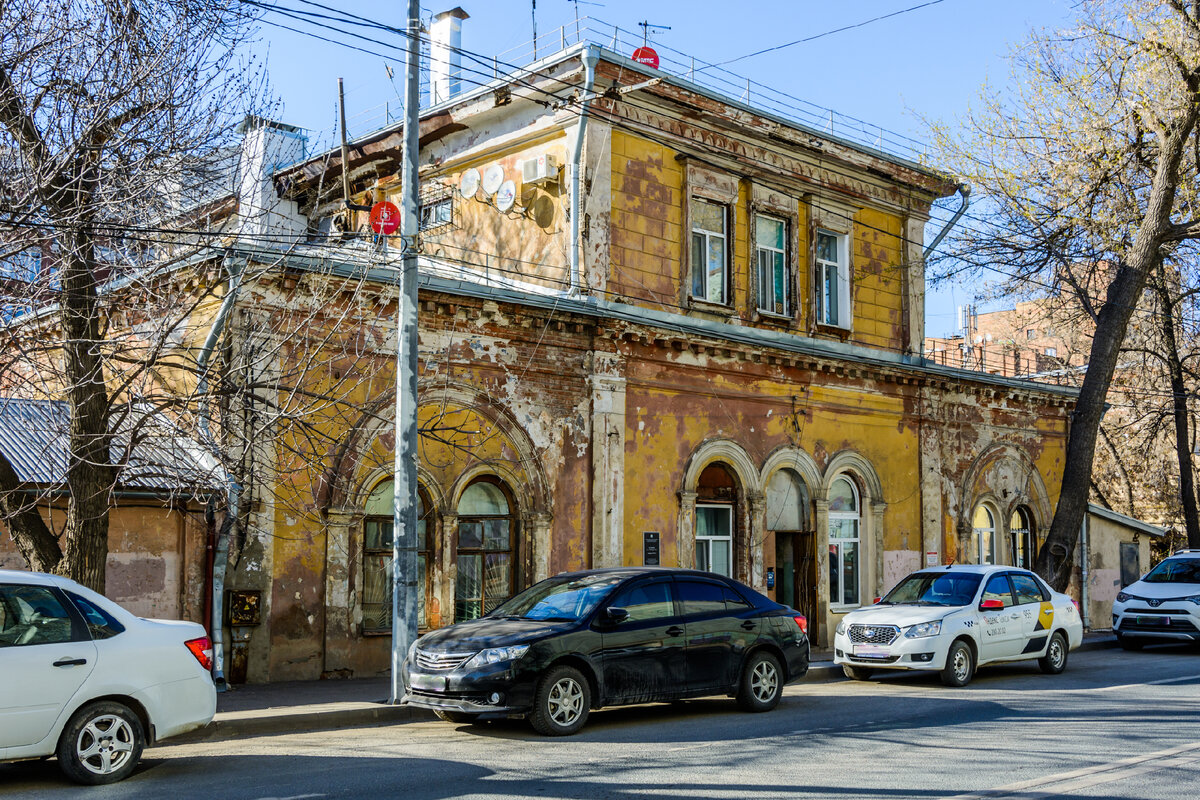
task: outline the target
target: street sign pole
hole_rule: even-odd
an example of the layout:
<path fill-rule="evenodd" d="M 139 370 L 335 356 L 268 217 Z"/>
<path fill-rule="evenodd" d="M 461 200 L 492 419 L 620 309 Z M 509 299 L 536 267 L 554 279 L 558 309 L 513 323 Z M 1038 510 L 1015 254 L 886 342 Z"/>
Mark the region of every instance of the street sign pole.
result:
<path fill-rule="evenodd" d="M 408 35 L 406 57 L 401 223 L 402 273 L 398 307 L 397 377 L 396 386 L 393 553 L 392 683 L 391 702 L 396 703 L 403 697 L 402 665 L 410 644 L 416 638 L 418 603 L 416 506 L 417 490 L 417 264 L 416 241 L 418 229 L 417 211 L 418 183 L 420 11 L 419 0 L 409 0 L 407 19 Z"/>

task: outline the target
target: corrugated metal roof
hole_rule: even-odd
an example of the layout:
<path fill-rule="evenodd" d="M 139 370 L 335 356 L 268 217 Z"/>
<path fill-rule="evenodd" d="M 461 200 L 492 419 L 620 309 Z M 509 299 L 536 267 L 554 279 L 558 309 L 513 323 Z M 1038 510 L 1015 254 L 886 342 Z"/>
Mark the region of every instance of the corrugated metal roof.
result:
<path fill-rule="evenodd" d="M 1088 502 L 1088 512 L 1095 515 L 1137 531 L 1160 538 L 1166 536 L 1168 529 L 1153 525 L 1103 507 L 1094 503 Z"/>
<path fill-rule="evenodd" d="M 116 431 L 110 457 L 115 465 L 127 459 L 119 469 L 117 483 L 118 489 L 206 494 L 225 485 L 225 471 L 213 457 L 162 414 L 147 407 L 134 407 L 134 413 L 126 416 Z M 0 398 L 0 455 L 7 459 L 22 482 L 40 486 L 57 486 L 65 482 L 68 457 L 66 440 L 69 422 L 69 411 L 66 402 L 17 398 Z M 130 430 L 135 423 L 138 429 L 136 442 L 130 450 Z"/>

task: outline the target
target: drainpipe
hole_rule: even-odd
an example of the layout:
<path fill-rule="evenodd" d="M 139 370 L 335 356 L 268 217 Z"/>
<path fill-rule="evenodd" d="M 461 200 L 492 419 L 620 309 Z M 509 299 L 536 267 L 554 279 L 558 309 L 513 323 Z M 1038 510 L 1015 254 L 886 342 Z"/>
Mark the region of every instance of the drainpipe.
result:
<path fill-rule="evenodd" d="M 1081 576 L 1081 619 L 1084 630 L 1090 630 L 1089 609 L 1089 593 L 1088 589 L 1089 579 L 1089 541 L 1088 537 L 1089 531 L 1088 515 L 1086 511 L 1081 525 L 1080 544 Z"/>
<path fill-rule="evenodd" d="M 957 223 L 967 210 L 969 205 L 969 196 L 972 188 L 967 184 L 960 184 L 958 188 L 958 194 L 962 197 L 962 202 L 960 207 L 931 243 L 923 250 L 923 260 L 927 260 L 944 238 Z"/>
<path fill-rule="evenodd" d="M 229 536 L 237 519 L 240 487 L 230 473 L 226 472 L 226 518 L 218 530 L 213 556 L 210 623 L 212 636 L 213 658 L 212 676 L 218 692 L 228 689 L 223 667 L 223 601 L 225 574 L 228 562 Z M 198 381 L 196 391 L 198 398 L 198 425 L 204 441 L 217 451 L 211 431 L 208 395 L 208 366 L 229 314 L 234 305 L 241 281 L 242 269 L 231 265 L 227 290 L 197 360 Z"/>
<path fill-rule="evenodd" d="M 590 44 L 583 49 L 582 58 L 585 69 L 585 78 L 577 133 L 572 160 L 570 215 L 571 221 L 570 296 L 577 297 L 580 293 L 582 284 L 581 265 L 581 197 L 584 145 L 595 78 L 595 69 L 599 59 L 598 54 Z"/>

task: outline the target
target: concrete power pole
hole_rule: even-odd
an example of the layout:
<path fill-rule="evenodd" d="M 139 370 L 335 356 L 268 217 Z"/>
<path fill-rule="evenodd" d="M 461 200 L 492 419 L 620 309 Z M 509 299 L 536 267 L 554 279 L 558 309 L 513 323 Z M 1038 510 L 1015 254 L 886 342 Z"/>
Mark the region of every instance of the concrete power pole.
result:
<path fill-rule="evenodd" d="M 416 638 L 419 591 L 417 569 L 417 521 L 416 516 L 417 480 L 417 330 L 418 269 L 416 247 L 418 228 L 417 206 L 419 186 L 417 168 L 419 141 L 420 0 L 409 0 L 407 19 L 408 38 L 406 56 L 401 225 L 402 275 L 398 307 L 395 474 L 394 479 L 392 672 L 391 703 L 397 703 L 403 695 L 402 664 L 411 642 Z"/>

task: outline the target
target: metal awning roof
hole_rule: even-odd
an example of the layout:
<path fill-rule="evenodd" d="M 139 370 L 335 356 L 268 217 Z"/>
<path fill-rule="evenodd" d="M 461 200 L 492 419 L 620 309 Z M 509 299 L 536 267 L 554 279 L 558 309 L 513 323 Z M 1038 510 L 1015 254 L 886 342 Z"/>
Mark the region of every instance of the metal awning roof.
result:
<path fill-rule="evenodd" d="M 221 490 L 225 483 L 226 471 L 200 444 L 186 434 L 166 416 L 148 407 L 135 406 L 116 428 L 110 460 L 119 465 L 116 490 L 205 495 Z M 68 461 L 67 433 L 69 424 L 69 409 L 65 402 L 59 401 L 0 397 L 0 455 L 8 461 L 21 482 L 30 486 L 55 487 L 65 483 Z M 137 425 L 136 437 L 130 436 Z"/>

